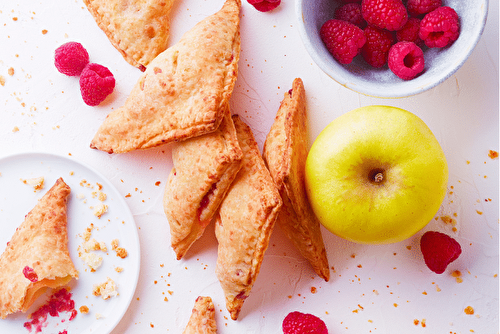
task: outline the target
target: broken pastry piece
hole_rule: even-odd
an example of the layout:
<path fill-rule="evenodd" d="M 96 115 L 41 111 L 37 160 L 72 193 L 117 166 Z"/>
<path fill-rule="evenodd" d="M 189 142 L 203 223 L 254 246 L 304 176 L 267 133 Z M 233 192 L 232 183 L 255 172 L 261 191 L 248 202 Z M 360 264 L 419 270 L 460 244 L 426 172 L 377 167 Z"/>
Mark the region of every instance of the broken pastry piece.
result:
<path fill-rule="evenodd" d="M 293 81 L 293 88 L 286 93 L 278 111 L 273 124 L 266 138 L 263 151 L 263 157 L 278 188 L 283 201 L 283 207 L 278 217 L 277 223 L 299 251 L 310 263 L 317 274 L 327 282 L 330 276 L 329 265 L 325 248 L 320 228 L 320 224 L 308 202 L 305 185 L 305 164 L 308 152 L 307 119 L 305 92 L 302 80 L 298 78 Z"/>
<path fill-rule="evenodd" d="M 201 296 L 196 299 L 195 304 L 192 310 L 192 313 L 183 334 L 216 334 L 215 308 L 211 298 Z"/>
<path fill-rule="evenodd" d="M 109 153 L 122 153 L 138 149 L 145 149 L 169 142 L 182 140 L 215 131 L 224 117 L 224 108 L 232 93 L 237 76 L 240 51 L 239 16 L 241 0 L 227 0 L 221 10 L 200 22 L 189 31 L 184 34 L 180 41 L 156 57 L 150 64 L 136 84 L 123 106 L 111 112 L 97 131 L 90 146 Z"/>
<path fill-rule="evenodd" d="M 220 207 L 216 222 L 215 230 L 218 243 L 218 255 L 216 267 L 216 273 L 225 295 L 226 306 L 233 320 L 237 319 L 244 302 L 249 295 L 258 275 L 274 224 L 282 205 L 282 201 L 276 186 L 264 163 L 251 130 L 238 116 L 233 116 L 239 144 L 243 152 L 241 167 L 227 194 Z"/>
<path fill-rule="evenodd" d="M 190 247 L 203 233 L 206 227 L 210 223 L 235 176 L 239 169 L 242 156 L 228 104 L 225 105 L 225 116 L 219 128 L 214 132 L 173 144 L 172 152 L 173 164 L 165 190 L 164 197 L 164 210 L 169 222 L 171 237 L 171 244 L 177 256 L 178 260 L 182 258 Z"/>
<path fill-rule="evenodd" d="M 170 33 L 170 13 L 174 0 L 130 0 L 126 1 L 120 0 L 84 0 L 84 2 L 99 27 L 106 35 L 112 44 L 121 54 L 127 62 L 143 71 L 153 59 L 167 48 L 167 44 Z"/>
<path fill-rule="evenodd" d="M 70 193 L 70 187 L 60 178 L 48 192 L 40 199 L 36 205 L 26 216 L 24 221 L 17 229 L 0 258 L 0 317 L 5 319 L 7 315 L 20 311 L 25 313 L 36 299 L 42 295 L 47 288 L 57 288 L 67 284 L 73 278 L 78 278 L 78 273 L 70 257 L 67 245 L 68 241 L 67 226 L 67 199 Z"/>

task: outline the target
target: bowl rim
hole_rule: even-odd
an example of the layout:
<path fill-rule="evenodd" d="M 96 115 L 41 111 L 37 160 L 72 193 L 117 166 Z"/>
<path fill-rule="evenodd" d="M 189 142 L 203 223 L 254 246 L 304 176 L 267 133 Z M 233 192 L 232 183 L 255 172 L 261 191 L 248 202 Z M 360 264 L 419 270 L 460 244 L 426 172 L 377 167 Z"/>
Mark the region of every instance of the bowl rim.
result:
<path fill-rule="evenodd" d="M 459 62 L 452 63 L 446 67 L 446 71 L 435 80 L 427 80 L 418 85 L 410 85 L 411 80 L 399 82 L 397 89 L 391 89 L 386 85 L 380 85 L 374 89 L 374 86 L 366 86 L 353 75 L 335 71 L 331 66 L 331 62 L 336 62 L 330 54 L 328 58 L 321 57 L 312 42 L 306 27 L 305 19 L 303 13 L 306 5 L 311 4 L 311 0 L 295 0 L 296 19 L 298 23 L 298 31 L 303 44 L 308 54 L 320 69 L 331 78 L 341 85 L 355 92 L 363 94 L 371 97 L 386 98 L 401 98 L 416 95 L 428 90 L 440 84 L 454 74 L 465 62 L 469 57 L 481 38 L 485 27 L 488 14 L 489 4 L 489 0 L 478 0 L 481 7 L 480 17 L 478 21 L 480 24 L 475 26 L 476 32 L 467 44 L 467 48 L 465 52 L 460 53 L 461 57 Z M 344 67 L 339 63 L 337 63 L 339 67 Z M 417 81 L 418 78 L 412 79 Z"/>

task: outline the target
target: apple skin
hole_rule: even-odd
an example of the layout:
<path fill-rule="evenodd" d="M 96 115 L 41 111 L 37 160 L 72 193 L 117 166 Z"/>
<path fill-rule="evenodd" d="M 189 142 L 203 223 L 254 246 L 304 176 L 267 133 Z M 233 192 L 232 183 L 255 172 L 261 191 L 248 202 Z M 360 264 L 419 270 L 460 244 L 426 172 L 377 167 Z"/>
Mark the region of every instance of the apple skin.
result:
<path fill-rule="evenodd" d="M 307 194 L 313 210 L 322 224 L 331 232 L 350 241 L 366 244 L 384 244 L 402 241 L 414 235 L 430 222 L 440 207 L 447 191 L 448 167 L 444 153 L 439 143 L 427 125 L 417 116 L 403 109 L 387 106 L 368 106 L 352 110 L 333 120 L 319 135 L 314 142 L 308 154 L 305 170 Z M 376 182 L 375 174 L 382 177 L 382 181 Z"/>

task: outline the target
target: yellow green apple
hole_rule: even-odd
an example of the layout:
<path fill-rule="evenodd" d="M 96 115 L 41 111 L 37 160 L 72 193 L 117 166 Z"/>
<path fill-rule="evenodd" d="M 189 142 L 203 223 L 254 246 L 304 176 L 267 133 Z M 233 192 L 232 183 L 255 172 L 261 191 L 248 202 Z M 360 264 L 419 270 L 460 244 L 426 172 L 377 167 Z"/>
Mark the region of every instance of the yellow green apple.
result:
<path fill-rule="evenodd" d="M 447 190 L 448 168 L 444 153 L 438 141 L 429 128 L 419 117 L 410 112 L 399 108 L 387 106 L 368 106 L 352 110 L 333 120 L 316 138 L 308 154 L 305 170 L 307 194 L 313 210 L 322 224 L 331 232 L 341 237 L 358 243 L 379 244 L 398 242 L 411 237 L 432 220 L 442 203 Z"/>

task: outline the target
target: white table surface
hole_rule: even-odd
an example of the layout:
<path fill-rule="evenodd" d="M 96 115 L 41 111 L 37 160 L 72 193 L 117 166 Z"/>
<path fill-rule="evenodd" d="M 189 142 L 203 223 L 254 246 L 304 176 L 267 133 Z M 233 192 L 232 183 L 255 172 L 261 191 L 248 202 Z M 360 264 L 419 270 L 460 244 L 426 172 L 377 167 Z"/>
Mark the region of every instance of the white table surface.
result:
<path fill-rule="evenodd" d="M 184 260 L 177 261 L 170 245 L 169 227 L 163 211 L 162 200 L 165 182 L 172 166 L 170 145 L 113 156 L 89 148 L 89 143 L 108 112 L 122 105 L 141 73 L 124 61 L 97 26 L 81 0 L 65 1 L 0 1 L 0 74 L 6 81 L 0 88 L 0 156 L 21 152 L 46 152 L 68 155 L 91 166 L 107 177 L 124 197 L 134 216 L 141 244 L 141 271 L 135 295 L 124 317 L 112 333 L 181 333 L 187 322 L 196 297 L 202 295 L 211 296 L 216 307 L 216 319 L 219 333 L 281 333 L 282 319 L 290 312 L 296 310 L 321 316 L 332 333 L 498 333 L 499 254 L 498 241 L 499 209 L 499 160 L 488 157 L 489 150 L 499 151 L 499 48 L 498 1 L 491 0 L 487 23 L 482 38 L 468 60 L 453 76 L 435 88 L 415 96 L 398 99 L 380 99 L 365 96 L 346 89 L 329 78 L 315 65 L 303 47 L 299 37 L 293 0 L 285 0 L 277 10 L 262 14 L 244 1 L 241 20 L 242 46 L 238 77 L 231 102 L 232 111 L 242 116 L 252 128 L 261 148 L 283 96 L 297 76 L 303 79 L 307 94 L 311 142 L 330 121 L 351 109 L 372 104 L 385 104 L 404 108 L 415 113 L 425 121 L 441 143 L 449 163 L 449 191 L 436 217 L 452 215 L 458 224 L 456 233 L 439 219 L 432 221 L 424 230 L 439 230 L 450 234 L 462 244 L 463 254 L 441 275 L 433 274 L 424 264 L 418 244 L 422 231 L 408 240 L 395 244 L 379 246 L 358 245 L 343 240 L 322 229 L 332 270 L 330 282 L 326 283 L 317 277 L 277 227 L 274 231 L 258 277 L 237 321 L 231 320 L 225 306 L 224 296 L 214 272 L 217 253 L 217 245 L 212 224 L 193 246 Z M 86 47 L 92 61 L 107 66 L 115 76 L 116 88 L 112 95 L 99 107 L 88 107 L 81 100 L 77 78 L 61 75 L 53 66 L 53 53 L 58 46 L 68 41 L 78 41 Z M 220 9 L 224 0 L 182 0 L 173 6 L 170 45 L 197 22 Z M 457 269 L 462 273 L 462 284 L 451 273 Z M 472 316 L 463 311 L 468 305 L 475 310 Z M 8 68 L 14 68 L 14 75 L 9 75 Z M 18 333 L 28 333 L 23 327 Z"/>

